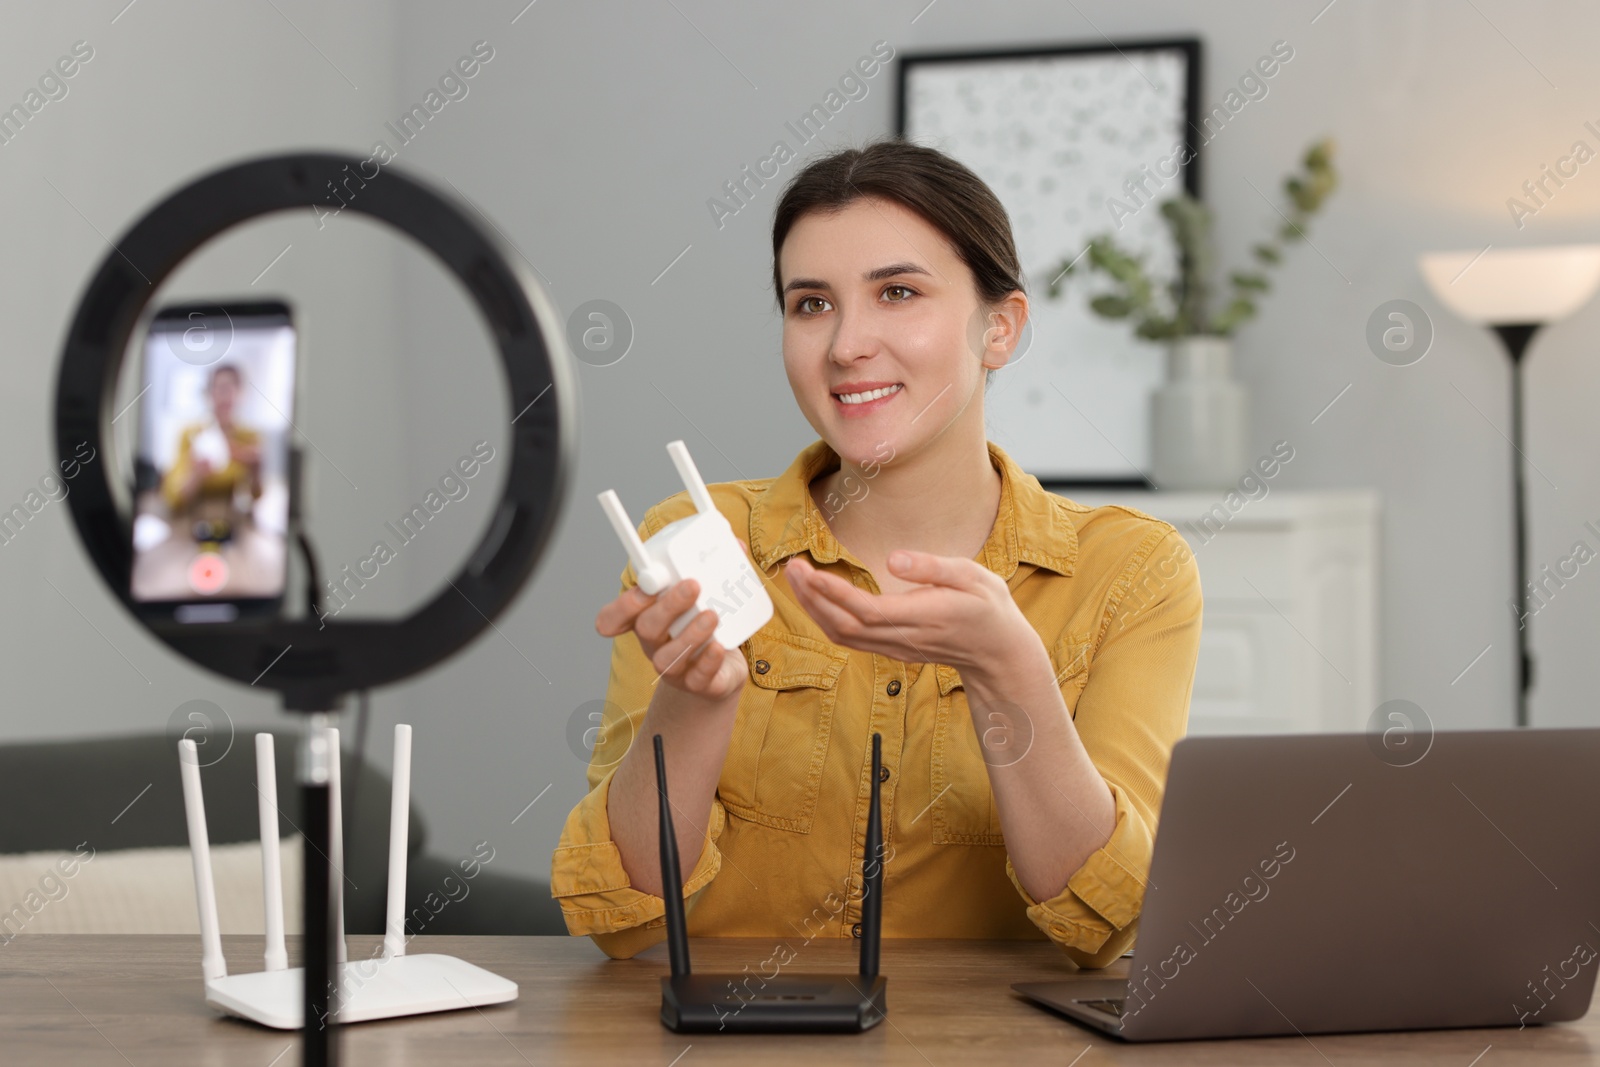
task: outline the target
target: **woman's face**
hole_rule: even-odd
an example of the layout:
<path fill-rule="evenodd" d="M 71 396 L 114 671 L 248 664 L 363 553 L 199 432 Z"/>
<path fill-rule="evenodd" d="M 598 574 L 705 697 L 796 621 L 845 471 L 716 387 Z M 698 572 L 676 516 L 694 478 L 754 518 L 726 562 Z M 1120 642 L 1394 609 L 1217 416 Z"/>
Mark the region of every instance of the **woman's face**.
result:
<path fill-rule="evenodd" d="M 238 375 L 224 371 L 214 374 L 209 384 L 210 396 L 213 412 L 218 421 L 224 423 L 231 421 L 237 400 L 240 384 Z"/>
<path fill-rule="evenodd" d="M 888 455 L 911 455 L 963 418 L 977 420 L 981 437 L 983 370 L 1003 364 L 1005 356 L 982 347 L 983 321 L 971 271 L 950 246 L 946 237 L 916 213 L 892 201 L 866 197 L 835 213 L 808 213 L 791 228 L 780 251 L 780 275 L 784 284 L 783 355 L 787 376 L 802 412 L 818 434 L 843 458 L 859 466 Z"/>

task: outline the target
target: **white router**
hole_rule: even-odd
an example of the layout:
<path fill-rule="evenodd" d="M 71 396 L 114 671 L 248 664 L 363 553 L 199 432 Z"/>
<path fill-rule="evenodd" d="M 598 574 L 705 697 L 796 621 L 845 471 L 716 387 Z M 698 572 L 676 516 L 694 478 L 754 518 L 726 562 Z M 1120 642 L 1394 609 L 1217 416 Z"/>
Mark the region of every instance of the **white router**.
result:
<path fill-rule="evenodd" d="M 696 513 L 666 525 L 646 542 L 642 542 L 613 489 L 597 496 L 617 535 L 629 554 L 642 591 L 652 595 L 683 579 L 694 578 L 701 588 L 695 604 L 671 623 L 668 632 L 675 637 L 703 610 L 715 610 L 720 618 L 713 637 L 724 649 L 734 649 L 751 637 L 773 616 L 773 605 L 759 573 L 751 565 L 727 520 L 717 509 L 682 440 L 670 442 L 666 448 L 696 508 Z"/>
<path fill-rule="evenodd" d="M 331 763 L 331 857 L 340 994 L 332 1017 L 341 1024 L 503 1003 L 517 998 L 516 983 L 460 959 L 440 954 L 405 955 L 404 906 L 409 825 L 411 726 L 402 724 L 395 727 L 386 923 L 381 959 L 347 963 L 342 902 L 343 865 L 338 730 L 327 729 Z M 273 735 L 259 732 L 255 737 L 263 867 L 266 946 L 264 972 L 228 975 L 222 953 L 196 742 L 186 739 L 178 742 L 185 806 L 194 871 L 202 948 L 202 964 L 207 1004 L 224 1012 L 279 1029 L 300 1029 L 303 1018 L 304 968 L 286 966 Z"/>

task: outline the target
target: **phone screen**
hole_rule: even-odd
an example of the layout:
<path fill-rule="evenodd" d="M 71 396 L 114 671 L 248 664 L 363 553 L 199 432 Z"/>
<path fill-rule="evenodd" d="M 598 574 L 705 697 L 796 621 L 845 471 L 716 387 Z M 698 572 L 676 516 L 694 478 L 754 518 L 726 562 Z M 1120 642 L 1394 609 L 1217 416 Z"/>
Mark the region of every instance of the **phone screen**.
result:
<path fill-rule="evenodd" d="M 222 622 L 279 611 L 286 586 L 290 506 L 289 449 L 296 364 L 296 337 L 288 305 L 270 302 L 222 305 L 186 304 L 165 308 L 154 317 L 144 345 L 136 457 L 131 596 L 150 613 L 186 623 Z"/>

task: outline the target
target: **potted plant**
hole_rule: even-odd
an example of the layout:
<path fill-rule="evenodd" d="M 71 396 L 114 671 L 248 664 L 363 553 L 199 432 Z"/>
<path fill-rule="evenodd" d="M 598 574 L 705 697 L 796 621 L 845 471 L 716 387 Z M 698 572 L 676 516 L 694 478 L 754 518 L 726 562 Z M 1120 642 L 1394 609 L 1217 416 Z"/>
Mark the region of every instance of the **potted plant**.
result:
<path fill-rule="evenodd" d="M 1167 381 L 1152 394 L 1152 478 L 1161 489 L 1221 488 L 1233 483 L 1244 469 L 1247 404 L 1245 389 L 1231 377 L 1231 337 L 1238 327 L 1256 315 L 1258 301 L 1271 287 L 1266 271 L 1280 263 L 1288 246 L 1306 235 L 1306 225 L 1337 185 L 1332 140 L 1321 140 L 1304 152 L 1301 168 L 1282 182 L 1287 201 L 1281 222 L 1267 239 L 1253 246 L 1254 268 L 1229 272 L 1225 286 L 1218 284 L 1210 209 L 1185 192 L 1163 202 L 1159 209 L 1171 232 L 1178 255 L 1178 270 L 1169 285 L 1157 286 L 1146 272 L 1143 258 L 1119 248 L 1109 235 L 1097 236 L 1076 260 L 1063 260 L 1047 289 L 1049 298 L 1060 298 L 1068 277 L 1084 271 L 1102 273 L 1111 281 L 1108 289 L 1090 297 L 1089 308 L 1103 318 L 1132 320 L 1136 337 L 1167 343 Z"/>

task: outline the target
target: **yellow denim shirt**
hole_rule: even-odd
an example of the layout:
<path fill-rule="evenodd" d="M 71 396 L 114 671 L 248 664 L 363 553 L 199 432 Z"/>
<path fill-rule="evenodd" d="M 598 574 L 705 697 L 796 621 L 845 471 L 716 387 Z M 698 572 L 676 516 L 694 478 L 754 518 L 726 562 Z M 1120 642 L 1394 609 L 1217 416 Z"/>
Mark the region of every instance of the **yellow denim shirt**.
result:
<path fill-rule="evenodd" d="M 794 950 L 813 939 L 859 937 L 862 859 L 867 821 L 872 732 L 883 735 L 883 933 L 884 937 L 1050 939 L 1081 967 L 1102 967 L 1130 948 L 1136 932 L 1171 748 L 1186 729 L 1201 623 L 1201 590 L 1194 556 L 1173 525 L 1120 506 L 1087 507 L 1046 490 L 992 442 L 987 449 L 1003 483 L 996 522 L 976 560 L 1003 578 L 1047 649 L 1082 743 L 1115 797 L 1115 826 L 1109 841 L 1080 867 L 1057 896 L 1037 902 L 1023 889 L 1008 858 L 995 802 L 958 671 L 949 665 L 907 663 L 833 644 L 797 603 L 780 569 L 783 560 L 805 551 L 816 565 L 877 594 L 874 577 L 833 535 L 807 489 L 813 478 L 839 467 L 838 455 L 818 439 L 779 478 L 714 484 L 710 493 L 769 581 L 775 616 L 741 647 L 750 669 L 713 804 L 703 852 L 683 857 L 689 935 L 780 938 Z M 552 859 L 552 889 L 572 935 L 589 935 L 611 957 L 626 958 L 665 939 L 663 898 L 632 888 L 610 830 L 606 804 L 611 774 L 638 735 L 658 676 L 631 631 L 613 639 L 607 700 L 587 774 L 590 789 L 570 813 Z M 694 509 L 684 492 L 649 509 L 638 531 L 645 538 Z M 622 590 L 636 584 L 631 564 L 622 572 Z"/>

